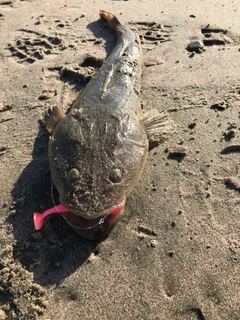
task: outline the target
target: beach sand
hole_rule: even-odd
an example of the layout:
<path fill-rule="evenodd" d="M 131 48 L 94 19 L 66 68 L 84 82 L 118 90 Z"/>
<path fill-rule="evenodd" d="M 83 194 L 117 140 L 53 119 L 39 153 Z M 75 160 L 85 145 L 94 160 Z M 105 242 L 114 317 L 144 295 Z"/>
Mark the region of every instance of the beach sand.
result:
<path fill-rule="evenodd" d="M 122 1 L 76 0 L 40 1 L 0 0 L 0 188 L 0 319 L 54 319 L 109 320 L 156 319 L 233 320 L 240 319 L 240 210 L 240 25 L 238 1 L 136 0 Z M 176 131 L 162 144 L 150 151 L 145 169 L 140 181 L 127 200 L 124 216 L 107 238 L 96 241 L 81 239 L 59 215 L 48 218 L 41 231 L 35 231 L 32 219 L 34 211 L 42 212 L 58 201 L 58 196 L 52 188 L 47 149 L 49 137 L 41 120 L 44 113 L 50 106 L 61 105 L 66 112 L 85 85 L 116 44 L 116 35 L 99 21 L 98 9 L 110 11 L 139 34 L 142 41 L 142 104 L 145 111 L 154 108 L 165 111 L 176 125 Z M 185 49 L 194 40 L 205 46 L 192 52 Z"/>

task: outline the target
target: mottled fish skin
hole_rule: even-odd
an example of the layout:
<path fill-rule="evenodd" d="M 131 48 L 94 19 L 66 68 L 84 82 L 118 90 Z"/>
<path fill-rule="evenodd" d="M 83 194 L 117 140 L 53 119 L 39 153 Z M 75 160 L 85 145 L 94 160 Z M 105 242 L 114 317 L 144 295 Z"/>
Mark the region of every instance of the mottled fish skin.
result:
<path fill-rule="evenodd" d="M 69 114 L 57 125 L 49 142 L 49 154 L 51 174 L 55 185 L 59 193 L 61 203 L 75 214 L 87 219 L 94 219 L 110 212 L 116 208 L 125 204 L 126 197 L 138 181 L 141 175 L 146 160 L 148 149 L 148 142 L 146 133 L 139 120 L 141 116 L 140 99 L 141 56 L 138 38 L 129 28 L 121 24 L 113 14 L 100 10 L 100 16 L 107 19 L 110 27 L 116 30 L 118 39 L 117 44 L 110 55 L 74 103 Z"/>

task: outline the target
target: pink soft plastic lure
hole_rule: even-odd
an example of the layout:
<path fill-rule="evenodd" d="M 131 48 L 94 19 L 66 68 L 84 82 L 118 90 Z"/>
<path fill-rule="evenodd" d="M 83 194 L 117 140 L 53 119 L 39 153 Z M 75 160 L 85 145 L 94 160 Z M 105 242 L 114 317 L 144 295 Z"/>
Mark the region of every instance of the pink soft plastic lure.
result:
<path fill-rule="evenodd" d="M 33 217 L 34 225 L 35 229 L 37 230 L 41 229 L 44 224 L 44 219 L 49 215 L 55 213 L 59 213 L 70 212 L 69 209 L 68 209 L 61 204 L 60 204 L 56 206 L 47 210 L 43 213 L 42 214 L 38 213 L 35 212 Z"/>
<path fill-rule="evenodd" d="M 44 224 L 44 219 L 49 215 L 55 213 L 61 213 L 70 212 L 70 210 L 65 207 L 61 204 L 58 205 L 52 208 L 48 209 L 44 212 L 42 214 L 34 212 L 33 219 L 35 230 L 40 230 Z M 122 207 L 120 207 L 110 212 L 109 214 L 115 214 L 119 213 L 122 209 Z"/>

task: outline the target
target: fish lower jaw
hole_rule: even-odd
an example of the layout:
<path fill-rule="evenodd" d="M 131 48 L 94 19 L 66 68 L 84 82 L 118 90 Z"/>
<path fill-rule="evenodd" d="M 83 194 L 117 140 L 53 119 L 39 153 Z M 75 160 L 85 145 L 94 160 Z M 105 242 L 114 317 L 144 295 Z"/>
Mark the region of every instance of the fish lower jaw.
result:
<path fill-rule="evenodd" d="M 122 210 L 124 209 L 125 203 L 125 199 L 116 205 L 112 206 L 109 208 L 105 210 L 102 210 L 98 212 L 94 211 L 82 212 L 77 213 L 73 211 L 75 210 L 71 211 L 76 215 L 76 217 L 81 217 L 85 219 L 90 220 L 105 216 L 109 214 L 116 214 Z"/>
<path fill-rule="evenodd" d="M 117 205 L 110 208 L 106 210 L 99 212 L 93 216 L 91 212 L 91 217 L 87 216 L 87 218 L 82 215 L 77 215 L 70 211 L 60 213 L 74 231 L 81 236 L 87 239 L 97 239 L 102 237 L 109 233 L 114 227 L 123 214 L 125 201 L 123 201 Z"/>

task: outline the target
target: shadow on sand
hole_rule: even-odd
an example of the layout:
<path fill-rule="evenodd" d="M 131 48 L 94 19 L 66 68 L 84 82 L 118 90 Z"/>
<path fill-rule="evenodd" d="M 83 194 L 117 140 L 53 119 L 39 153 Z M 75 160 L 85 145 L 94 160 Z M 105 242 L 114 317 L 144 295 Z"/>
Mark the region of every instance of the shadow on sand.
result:
<path fill-rule="evenodd" d="M 42 285 L 58 284 L 72 273 L 84 263 L 92 253 L 96 252 L 96 247 L 99 241 L 89 241 L 80 237 L 72 230 L 61 216 L 57 215 L 47 218 L 43 228 L 39 231 L 34 231 L 33 218 L 34 211 L 42 212 L 55 204 L 59 204 L 58 196 L 55 188 L 52 186 L 48 160 L 47 149 L 48 137 L 42 124 L 39 124 L 39 132 L 34 145 L 32 162 L 23 170 L 12 191 L 15 213 L 8 217 L 7 222 L 13 225 L 14 236 L 17 241 L 14 250 L 14 255 L 15 259 L 19 260 L 26 269 L 34 273 L 34 280 Z"/>
<path fill-rule="evenodd" d="M 13 231 L 16 242 L 14 249 L 14 257 L 29 271 L 34 272 L 34 280 L 41 285 L 45 285 L 58 284 L 82 265 L 89 257 L 93 253 L 97 254 L 97 244 L 105 239 L 91 241 L 83 239 L 76 234 L 74 232 L 60 215 L 51 216 L 47 218 L 43 228 L 39 231 L 34 231 L 33 218 L 33 211 L 42 212 L 55 205 L 59 204 L 58 195 L 55 188 L 52 186 L 48 158 L 47 147 L 49 137 L 42 123 L 39 120 L 39 127 L 32 154 L 32 161 L 23 171 L 14 186 L 12 193 L 14 204 L 14 213 L 7 218 L 7 222 L 13 224 Z M 94 34 L 98 38 L 100 37 L 106 40 L 106 51 L 108 55 L 113 48 L 116 42 L 116 37 L 113 36 L 113 32 L 104 26 L 100 21 L 96 21 L 87 26 Z"/>

